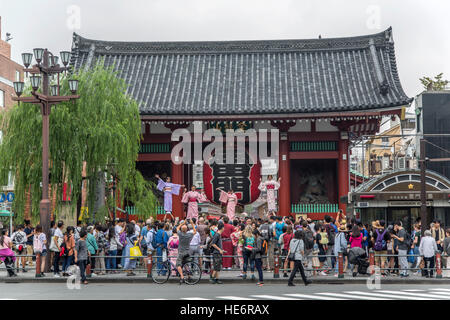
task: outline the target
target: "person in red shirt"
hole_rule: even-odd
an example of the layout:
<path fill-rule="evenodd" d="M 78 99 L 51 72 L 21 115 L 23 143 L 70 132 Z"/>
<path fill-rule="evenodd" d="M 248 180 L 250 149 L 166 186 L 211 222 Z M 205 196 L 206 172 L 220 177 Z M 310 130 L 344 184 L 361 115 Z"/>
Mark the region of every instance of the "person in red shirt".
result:
<path fill-rule="evenodd" d="M 286 228 L 286 233 L 283 234 L 282 237 L 283 244 L 282 249 L 282 256 L 285 257 L 284 264 L 284 273 L 283 277 L 288 277 L 288 273 L 287 272 L 290 264 L 289 263 L 288 255 L 289 247 L 290 243 L 294 236 L 292 225 L 288 225 Z"/>
<path fill-rule="evenodd" d="M 231 234 L 235 231 L 235 229 L 232 224 L 229 223 L 230 219 L 229 221 L 228 215 L 223 218 L 224 226 L 224 230 L 221 235 L 222 241 L 223 250 L 225 251 L 224 257 L 222 259 L 223 268 L 226 269 L 230 269 L 232 268 L 233 260 L 233 247 L 231 238 Z"/>

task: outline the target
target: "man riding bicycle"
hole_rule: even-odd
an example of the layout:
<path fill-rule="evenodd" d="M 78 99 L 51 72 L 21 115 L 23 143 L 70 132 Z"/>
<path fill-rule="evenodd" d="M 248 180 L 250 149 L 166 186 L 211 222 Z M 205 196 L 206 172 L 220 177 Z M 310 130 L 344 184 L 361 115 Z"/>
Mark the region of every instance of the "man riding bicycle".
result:
<path fill-rule="evenodd" d="M 178 271 L 180 275 L 180 286 L 184 281 L 184 277 L 182 269 L 183 262 L 190 257 L 189 252 L 190 247 L 190 243 L 193 237 L 197 232 L 194 224 L 191 220 L 187 219 L 177 227 L 177 231 L 179 239 L 178 254 L 176 262 L 176 266 Z M 192 227 L 192 232 L 188 231 L 188 223 L 189 221 Z"/>

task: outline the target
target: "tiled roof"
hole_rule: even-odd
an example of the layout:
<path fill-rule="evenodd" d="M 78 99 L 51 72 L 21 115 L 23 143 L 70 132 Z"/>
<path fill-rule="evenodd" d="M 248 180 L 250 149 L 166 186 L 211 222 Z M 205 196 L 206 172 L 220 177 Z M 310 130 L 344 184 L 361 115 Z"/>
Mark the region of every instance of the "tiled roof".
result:
<path fill-rule="evenodd" d="M 354 37 L 325 39 L 209 42 L 124 42 L 89 40 L 74 33 L 71 64 L 76 68 L 90 66 L 102 57 L 106 66 L 113 65 L 129 85 L 129 93 L 139 102 L 141 115 L 181 115 L 185 114 L 212 115 L 264 113 L 268 114 L 357 111 L 386 108 L 406 105 L 411 102 L 402 89 L 397 72 L 391 28 L 378 34 Z"/>

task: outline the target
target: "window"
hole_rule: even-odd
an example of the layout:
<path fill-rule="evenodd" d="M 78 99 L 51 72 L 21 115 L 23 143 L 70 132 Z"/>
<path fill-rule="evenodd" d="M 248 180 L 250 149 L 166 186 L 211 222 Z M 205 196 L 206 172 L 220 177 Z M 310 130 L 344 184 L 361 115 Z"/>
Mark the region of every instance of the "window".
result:
<path fill-rule="evenodd" d="M 382 137 L 382 145 L 384 146 L 388 146 L 389 144 L 389 137 Z"/>
<path fill-rule="evenodd" d="M 20 81 L 20 71 L 16 70 L 15 73 L 15 80 L 16 82 Z"/>
<path fill-rule="evenodd" d="M 3 108 L 4 108 L 5 104 L 5 92 L 2 90 L 0 90 L 0 107 Z"/>

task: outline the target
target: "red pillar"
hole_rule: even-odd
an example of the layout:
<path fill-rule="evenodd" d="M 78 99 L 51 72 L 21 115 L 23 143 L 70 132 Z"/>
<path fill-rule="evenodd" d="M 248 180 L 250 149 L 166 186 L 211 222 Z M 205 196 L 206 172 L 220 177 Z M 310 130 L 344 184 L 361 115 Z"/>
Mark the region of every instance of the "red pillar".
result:
<path fill-rule="evenodd" d="M 344 131 L 341 131 L 341 138 L 339 141 L 339 148 L 338 171 L 338 183 L 339 209 L 342 209 L 345 214 L 346 212 L 346 207 L 347 207 L 346 203 L 341 203 L 340 199 L 344 196 L 347 196 L 349 191 L 349 177 L 348 148 L 349 146 L 348 133 Z"/>
<path fill-rule="evenodd" d="M 290 168 L 289 147 L 289 143 L 288 136 L 287 132 L 280 131 L 280 139 L 279 162 L 279 177 L 281 177 L 280 188 L 278 192 L 279 206 L 279 215 L 283 216 L 287 216 L 291 214 L 290 186 Z"/>
<path fill-rule="evenodd" d="M 178 217 L 182 220 L 184 218 L 183 205 L 181 201 L 182 197 L 182 194 L 184 189 L 181 189 L 179 195 L 177 196 L 173 195 L 172 202 L 172 207 L 173 211 L 172 213 L 175 218 Z M 172 177 L 172 182 L 175 184 L 183 184 L 183 178 L 184 174 L 183 169 L 183 164 L 174 164 L 172 161 L 171 165 Z M 174 144 L 172 142 L 172 148 Z"/>
<path fill-rule="evenodd" d="M 173 212 L 172 213 L 175 218 L 178 217 L 183 220 L 184 214 L 183 209 L 184 207 L 181 201 L 184 188 L 182 188 L 178 196 L 173 195 L 172 202 L 172 208 Z M 184 175 L 184 166 L 182 163 L 177 165 L 172 162 L 171 164 L 172 178 L 172 183 L 179 184 L 183 185 Z M 180 123 L 174 124 L 164 123 L 165 127 L 169 128 L 172 132 L 179 128 L 186 128 L 190 125 L 188 123 L 182 124 Z M 171 149 L 179 142 L 177 141 L 171 141 Z"/>

